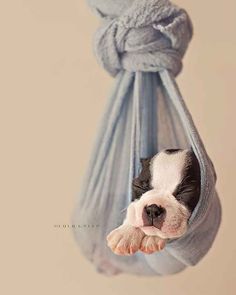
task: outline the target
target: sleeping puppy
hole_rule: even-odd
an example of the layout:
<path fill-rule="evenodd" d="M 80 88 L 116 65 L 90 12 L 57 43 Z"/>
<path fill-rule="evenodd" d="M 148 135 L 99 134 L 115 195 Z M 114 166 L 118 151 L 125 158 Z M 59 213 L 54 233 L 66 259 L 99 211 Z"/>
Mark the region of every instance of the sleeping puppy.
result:
<path fill-rule="evenodd" d="M 133 254 L 139 250 L 145 253 L 150 254 L 160 250 L 164 248 L 166 240 L 180 237 L 186 232 L 188 220 L 196 205 L 199 199 L 200 193 L 200 168 L 196 157 L 192 150 L 169 149 L 162 151 L 153 157 L 141 160 L 142 169 L 138 177 L 133 180 L 132 187 L 132 203 L 128 206 L 126 217 L 122 225 L 110 233 L 107 237 L 108 246 L 112 249 L 113 252 L 119 255 L 129 255 Z"/>

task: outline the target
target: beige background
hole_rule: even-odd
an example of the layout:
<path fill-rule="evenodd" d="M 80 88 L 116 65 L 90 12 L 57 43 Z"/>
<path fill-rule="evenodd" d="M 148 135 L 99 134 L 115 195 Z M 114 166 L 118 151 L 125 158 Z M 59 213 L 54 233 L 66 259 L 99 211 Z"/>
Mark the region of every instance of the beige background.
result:
<path fill-rule="evenodd" d="M 184 71 L 178 79 L 180 87 L 218 172 L 218 189 L 222 201 L 224 213 L 222 226 L 213 248 L 199 265 L 175 276 L 164 278 L 138 278 L 127 275 L 110 278 L 97 274 L 91 265 L 81 255 L 74 241 L 70 229 L 58 230 L 52 226 L 58 223 L 69 223 L 76 194 L 79 190 L 82 175 L 87 163 L 90 149 L 102 111 L 113 81 L 97 64 L 92 52 L 91 39 L 99 21 L 90 11 L 85 2 L 80 0 L 18 0 L 8 1 L 0 0 L 0 88 L 1 106 L 0 110 L 1 146 L 1 242 L 0 261 L 1 275 L 0 294 L 71 294 L 112 294 L 116 295 L 127 294 L 199 295 L 236 294 L 236 251 L 235 222 L 236 198 L 235 194 L 236 140 L 235 136 L 236 122 L 235 76 L 236 66 L 236 34 L 235 0 L 218 1 L 214 0 L 202 1 L 179 0 L 175 2 L 186 8 L 192 17 L 195 29 L 195 35 L 184 61 Z"/>

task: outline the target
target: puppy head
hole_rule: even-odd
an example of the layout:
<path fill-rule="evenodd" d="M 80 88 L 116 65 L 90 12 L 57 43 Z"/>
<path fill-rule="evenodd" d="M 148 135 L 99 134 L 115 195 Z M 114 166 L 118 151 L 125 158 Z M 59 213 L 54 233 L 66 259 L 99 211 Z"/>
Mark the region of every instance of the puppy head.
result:
<path fill-rule="evenodd" d="M 128 208 L 127 212 L 126 223 L 130 224 L 136 227 L 140 227 L 146 235 L 156 235 L 164 239 L 169 238 L 176 238 L 182 236 L 185 232 L 187 228 L 187 223 L 190 216 L 198 201 L 200 193 L 200 170 L 198 162 L 193 152 L 188 150 L 164 150 L 152 158 L 146 159 L 141 161 L 142 165 L 141 171 L 138 177 L 133 180 L 133 201 Z"/>

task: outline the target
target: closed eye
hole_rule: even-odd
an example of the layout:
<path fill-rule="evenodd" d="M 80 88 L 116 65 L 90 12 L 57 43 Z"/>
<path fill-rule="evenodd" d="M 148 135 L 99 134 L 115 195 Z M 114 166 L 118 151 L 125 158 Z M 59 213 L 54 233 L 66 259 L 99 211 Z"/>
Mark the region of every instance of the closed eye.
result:
<path fill-rule="evenodd" d="M 133 182 L 133 186 L 135 186 L 136 187 L 144 190 L 145 189 L 150 189 L 149 182 L 143 181 L 145 182 L 138 182 L 140 183 Z"/>
<path fill-rule="evenodd" d="M 196 192 L 197 184 L 198 183 L 194 180 L 190 181 L 191 182 L 181 184 L 173 194 L 178 201 L 180 201 L 184 199 L 188 196 L 190 197 L 191 195 L 192 194 Z"/>
<path fill-rule="evenodd" d="M 187 194 L 194 192 L 195 188 L 192 186 L 187 186 L 189 187 L 185 186 L 187 187 L 183 188 L 175 194 L 175 197 L 178 199 L 180 197 L 182 196 L 180 195 Z"/>

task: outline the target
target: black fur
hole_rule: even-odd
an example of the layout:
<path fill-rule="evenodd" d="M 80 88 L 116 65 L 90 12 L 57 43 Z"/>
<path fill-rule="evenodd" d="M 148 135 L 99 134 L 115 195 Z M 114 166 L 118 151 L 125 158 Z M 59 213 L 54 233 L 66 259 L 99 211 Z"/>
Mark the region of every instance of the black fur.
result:
<path fill-rule="evenodd" d="M 148 158 L 144 159 L 141 159 L 141 164 L 142 166 L 141 171 L 138 177 L 133 180 L 132 185 L 132 201 L 136 200 L 134 199 L 139 199 L 144 193 L 152 189 L 152 188 L 150 185 L 151 176 L 150 171 L 150 162 L 152 158 Z"/>
<path fill-rule="evenodd" d="M 182 150 L 180 149 L 166 149 L 165 152 L 167 154 L 171 154 L 176 153 Z"/>
<path fill-rule="evenodd" d="M 193 211 L 195 207 L 198 202 L 200 194 L 200 169 L 198 161 L 193 151 L 189 151 L 188 156 L 188 161 L 191 161 L 190 162 L 186 169 L 183 171 L 184 173 L 182 182 L 178 185 L 174 193 L 173 194 L 179 202 L 183 203 L 191 212 Z"/>

